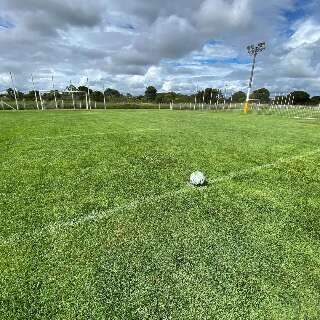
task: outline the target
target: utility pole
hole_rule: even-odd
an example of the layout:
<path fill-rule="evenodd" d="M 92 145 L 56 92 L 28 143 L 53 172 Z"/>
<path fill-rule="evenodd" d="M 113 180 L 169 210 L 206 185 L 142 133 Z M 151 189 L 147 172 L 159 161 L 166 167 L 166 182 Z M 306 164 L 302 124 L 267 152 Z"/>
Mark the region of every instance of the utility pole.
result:
<path fill-rule="evenodd" d="M 244 113 L 248 113 L 249 109 L 250 94 L 251 92 L 253 80 L 254 73 L 256 61 L 257 56 L 259 52 L 261 52 L 266 49 L 266 44 L 267 43 L 263 42 L 256 45 L 251 45 L 247 47 L 248 52 L 250 56 L 253 56 L 253 60 L 251 73 L 248 90 L 246 100 L 244 107 Z"/>

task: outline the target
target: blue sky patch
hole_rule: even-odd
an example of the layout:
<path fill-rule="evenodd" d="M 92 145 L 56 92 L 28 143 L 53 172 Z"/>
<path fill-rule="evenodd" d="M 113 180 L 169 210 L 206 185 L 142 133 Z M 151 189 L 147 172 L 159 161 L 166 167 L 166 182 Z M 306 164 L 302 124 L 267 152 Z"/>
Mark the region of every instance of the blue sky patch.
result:
<path fill-rule="evenodd" d="M 0 28 L 11 29 L 9 28 L 13 28 L 16 26 L 13 23 L 8 20 L 1 17 L 0 18 Z"/>
<path fill-rule="evenodd" d="M 223 58 L 221 59 L 193 59 L 196 61 L 204 65 L 208 65 L 221 64 L 247 64 L 249 63 L 248 59 L 230 58 L 223 59 Z"/>
<path fill-rule="evenodd" d="M 291 24 L 305 17 L 306 15 L 305 9 L 302 7 L 304 6 L 300 6 L 294 10 L 287 10 L 283 11 L 283 15 L 286 19 L 289 24 Z M 301 2 L 303 2 L 302 0 Z"/>

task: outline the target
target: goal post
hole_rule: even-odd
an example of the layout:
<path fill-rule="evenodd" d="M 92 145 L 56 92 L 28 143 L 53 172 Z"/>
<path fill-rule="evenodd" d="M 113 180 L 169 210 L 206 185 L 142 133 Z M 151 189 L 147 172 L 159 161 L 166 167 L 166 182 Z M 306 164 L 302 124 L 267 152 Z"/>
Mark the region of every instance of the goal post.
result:
<path fill-rule="evenodd" d="M 88 98 L 87 92 L 83 91 L 75 90 L 65 90 L 60 92 L 60 93 L 63 97 L 63 94 L 69 94 L 71 95 L 72 103 L 72 107 L 75 111 L 77 104 L 76 100 L 77 96 L 82 95 L 86 96 L 85 97 L 86 105 L 87 108 L 87 104 Z M 79 109 L 83 108 L 82 107 L 82 102 L 80 98 L 79 105 Z"/>
<path fill-rule="evenodd" d="M 11 81 L 13 89 L 14 97 L 16 105 L 16 109 L 19 110 L 19 105 L 17 95 L 17 90 L 15 86 L 13 73 L 11 71 L 10 73 Z"/>

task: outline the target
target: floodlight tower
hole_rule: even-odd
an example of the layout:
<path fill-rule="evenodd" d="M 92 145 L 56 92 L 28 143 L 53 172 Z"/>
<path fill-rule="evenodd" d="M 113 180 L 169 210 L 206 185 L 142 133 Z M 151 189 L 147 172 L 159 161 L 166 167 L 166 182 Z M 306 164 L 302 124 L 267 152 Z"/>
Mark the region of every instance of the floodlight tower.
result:
<path fill-rule="evenodd" d="M 244 111 L 246 114 L 249 110 L 249 105 L 250 95 L 252 87 L 254 71 L 255 70 L 256 58 L 259 52 L 261 52 L 265 50 L 266 48 L 266 44 L 265 42 L 261 42 L 256 45 L 251 45 L 247 47 L 248 52 L 250 56 L 253 56 L 253 61 L 251 73 L 248 90 L 246 100 L 244 107 Z"/>

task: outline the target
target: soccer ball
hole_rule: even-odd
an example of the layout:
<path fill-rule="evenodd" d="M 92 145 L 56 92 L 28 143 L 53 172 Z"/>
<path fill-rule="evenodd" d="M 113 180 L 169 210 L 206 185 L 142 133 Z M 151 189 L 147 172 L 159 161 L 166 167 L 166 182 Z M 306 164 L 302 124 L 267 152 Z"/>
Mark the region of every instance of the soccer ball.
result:
<path fill-rule="evenodd" d="M 204 185 L 206 181 L 206 177 L 205 176 L 202 172 L 198 171 L 192 173 L 190 177 L 190 183 L 195 186 L 200 186 Z"/>

